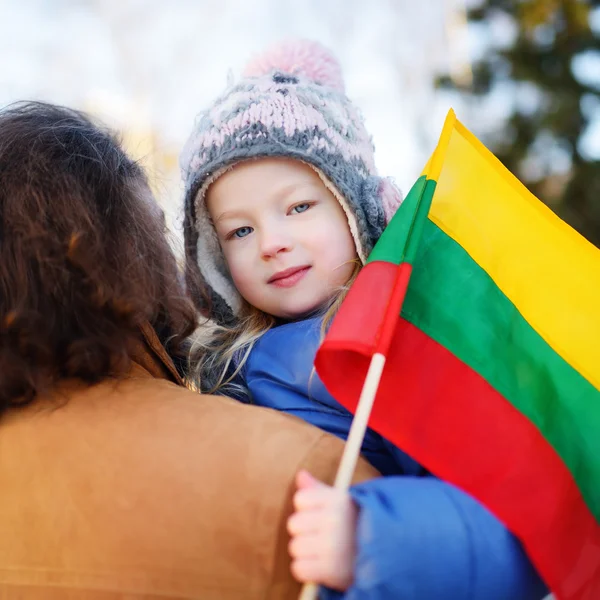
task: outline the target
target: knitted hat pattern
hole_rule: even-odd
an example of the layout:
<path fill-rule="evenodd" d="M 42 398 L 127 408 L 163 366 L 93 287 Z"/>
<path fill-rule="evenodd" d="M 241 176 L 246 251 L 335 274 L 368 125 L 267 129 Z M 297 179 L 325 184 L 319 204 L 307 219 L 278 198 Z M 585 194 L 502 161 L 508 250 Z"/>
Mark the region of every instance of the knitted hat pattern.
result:
<path fill-rule="evenodd" d="M 210 306 L 210 317 L 220 324 L 233 324 L 242 306 L 242 300 L 232 281 L 205 203 L 205 196 L 208 186 L 238 162 L 261 157 L 285 157 L 302 161 L 313 168 L 344 209 L 359 257 L 364 262 L 401 200 L 401 194 L 390 180 L 378 176 L 374 162 L 374 148 L 361 116 L 345 94 L 341 68 L 335 57 L 316 41 L 289 41 L 278 44 L 248 64 L 240 81 L 230 87 L 208 109 L 199 115 L 193 131 L 182 153 L 180 161 L 185 187 L 185 216 L 186 260 L 193 277 L 188 278 L 192 295 L 200 307 Z M 195 289 L 193 279 L 199 275 L 206 284 L 210 295 L 209 301 Z"/>

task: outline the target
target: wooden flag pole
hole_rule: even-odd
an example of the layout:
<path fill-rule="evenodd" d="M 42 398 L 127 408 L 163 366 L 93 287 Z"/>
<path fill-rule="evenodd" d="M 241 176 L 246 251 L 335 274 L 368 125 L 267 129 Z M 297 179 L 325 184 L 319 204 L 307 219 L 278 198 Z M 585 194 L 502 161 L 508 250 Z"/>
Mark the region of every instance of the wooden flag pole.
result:
<path fill-rule="evenodd" d="M 393 290 L 385 312 L 377 346 L 371 359 L 344 450 L 336 476 L 334 486 L 338 490 L 347 491 L 350 486 L 374 402 L 384 369 L 386 358 L 405 297 L 412 270 L 411 264 L 404 262 L 399 265 Z M 298 600 L 317 600 L 318 594 L 318 585 L 311 583 L 306 583 L 303 587 Z"/>
<path fill-rule="evenodd" d="M 376 353 L 372 357 L 356 410 L 335 479 L 334 487 L 339 490 L 345 491 L 349 489 L 360 452 L 371 412 L 383 371 L 386 358 L 382 353 Z M 311 583 L 306 583 L 303 587 L 298 600 L 317 600 L 318 594 L 318 585 Z"/>
<path fill-rule="evenodd" d="M 398 269 L 394 286 L 386 311 L 376 349 L 371 359 L 347 440 L 336 476 L 334 486 L 338 490 L 345 491 L 349 489 L 360 452 L 373 405 L 381 379 L 386 360 L 386 356 L 392 340 L 394 331 L 407 290 L 412 268 L 409 263 L 402 263 Z M 312 583 L 303 585 L 299 600 L 317 600 L 318 586 Z"/>

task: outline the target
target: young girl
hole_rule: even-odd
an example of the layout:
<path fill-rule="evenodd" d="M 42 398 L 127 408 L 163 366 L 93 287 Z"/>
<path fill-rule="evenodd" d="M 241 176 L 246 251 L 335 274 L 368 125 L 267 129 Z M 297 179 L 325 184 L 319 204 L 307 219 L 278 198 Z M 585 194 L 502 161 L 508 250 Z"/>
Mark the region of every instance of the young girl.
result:
<path fill-rule="evenodd" d="M 196 302 L 211 322 L 199 329 L 192 361 L 202 391 L 225 394 L 293 414 L 343 439 L 348 435 L 352 416 L 329 395 L 313 369 L 314 354 L 346 291 L 401 200 L 392 182 L 378 176 L 374 165 L 372 144 L 359 114 L 345 95 L 339 63 L 316 43 L 299 42 L 280 45 L 249 65 L 242 81 L 227 90 L 209 109 L 202 113 L 182 157 L 186 191 L 185 239 L 189 286 Z M 526 600 L 544 597 L 545 588 L 516 540 L 492 514 L 465 493 L 429 475 L 419 464 L 370 429 L 361 448 L 364 456 L 386 477 L 359 485 L 345 495 L 318 482 L 306 473 L 298 473 L 297 512 L 290 518 L 292 569 L 298 579 L 327 585 L 323 597 L 361 598 Z"/>

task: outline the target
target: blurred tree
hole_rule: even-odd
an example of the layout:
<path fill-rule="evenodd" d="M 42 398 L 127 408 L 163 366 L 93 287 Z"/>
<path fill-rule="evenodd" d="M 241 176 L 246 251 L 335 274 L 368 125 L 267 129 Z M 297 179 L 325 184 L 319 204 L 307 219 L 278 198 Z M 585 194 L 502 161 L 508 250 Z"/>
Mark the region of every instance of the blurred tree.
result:
<path fill-rule="evenodd" d="M 504 99 L 509 114 L 508 120 L 484 139 L 486 143 L 502 162 L 526 184 L 533 193 L 548 204 L 564 219 L 596 245 L 600 247 L 600 161 L 598 156 L 590 156 L 581 142 L 589 123 L 600 118 L 600 32 L 591 25 L 591 12 L 600 8 L 600 0 L 484 0 L 468 10 L 467 17 L 486 41 L 486 48 L 482 55 L 472 66 L 472 79 L 467 85 L 449 75 L 438 79 L 439 86 L 457 90 L 468 99 L 489 99 L 491 94 Z M 493 27 L 503 33 L 504 41 L 494 41 Z M 481 109 L 485 110 L 485 102 L 481 102 Z"/>

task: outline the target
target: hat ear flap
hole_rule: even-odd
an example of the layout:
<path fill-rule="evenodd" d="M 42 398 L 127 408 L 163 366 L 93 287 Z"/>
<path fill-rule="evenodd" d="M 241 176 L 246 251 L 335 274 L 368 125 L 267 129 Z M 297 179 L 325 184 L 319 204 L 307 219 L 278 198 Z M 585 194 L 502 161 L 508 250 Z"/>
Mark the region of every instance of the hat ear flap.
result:
<path fill-rule="evenodd" d="M 378 190 L 379 198 L 384 211 L 386 223 L 390 223 L 389 222 L 404 199 L 400 191 L 390 178 L 382 178 Z"/>

